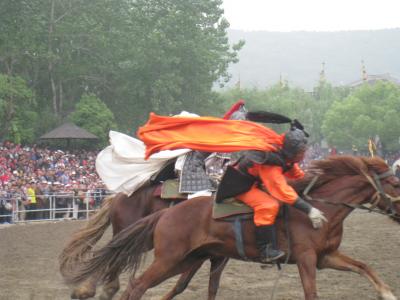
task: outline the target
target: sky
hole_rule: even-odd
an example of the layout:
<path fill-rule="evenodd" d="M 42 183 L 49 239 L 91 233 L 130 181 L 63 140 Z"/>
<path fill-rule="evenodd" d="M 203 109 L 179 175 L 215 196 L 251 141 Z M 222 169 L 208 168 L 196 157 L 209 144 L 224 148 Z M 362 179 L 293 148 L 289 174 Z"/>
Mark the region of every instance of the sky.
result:
<path fill-rule="evenodd" d="M 261 30 L 270 31 L 330 31 L 353 30 L 368 30 L 390 28 L 400 28 L 400 0 L 223 0 L 223 7 L 225 11 L 225 17 L 229 21 L 231 29 L 237 29 L 249 31 Z"/>

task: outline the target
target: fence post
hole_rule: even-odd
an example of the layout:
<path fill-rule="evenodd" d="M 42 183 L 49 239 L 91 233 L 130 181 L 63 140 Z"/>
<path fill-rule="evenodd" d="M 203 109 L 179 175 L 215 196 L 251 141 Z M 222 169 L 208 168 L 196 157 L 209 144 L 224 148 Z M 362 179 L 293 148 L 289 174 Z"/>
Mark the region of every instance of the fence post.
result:
<path fill-rule="evenodd" d="M 89 208 L 90 196 L 88 198 L 88 195 L 91 195 L 87 192 L 86 193 L 85 197 L 86 207 L 86 218 L 88 221 L 89 217 Z"/>
<path fill-rule="evenodd" d="M 74 219 L 78 219 L 78 215 L 79 207 L 77 203 L 76 202 L 76 196 L 77 195 L 73 194 L 72 211 L 72 218 Z"/>
<path fill-rule="evenodd" d="M 52 193 L 49 197 L 49 205 L 50 213 L 49 211 L 50 217 L 51 218 L 49 219 L 54 220 L 55 216 L 54 209 L 54 196 Z"/>
<path fill-rule="evenodd" d="M 14 224 L 16 222 L 19 221 L 19 203 L 18 198 L 15 198 L 15 201 L 13 207 L 13 216 L 12 218 Z"/>

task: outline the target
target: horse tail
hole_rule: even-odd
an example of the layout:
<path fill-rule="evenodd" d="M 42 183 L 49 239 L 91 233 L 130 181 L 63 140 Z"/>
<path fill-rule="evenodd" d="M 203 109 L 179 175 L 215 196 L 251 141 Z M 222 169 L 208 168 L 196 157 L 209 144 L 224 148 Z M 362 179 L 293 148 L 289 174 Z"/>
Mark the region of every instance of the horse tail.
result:
<path fill-rule="evenodd" d="M 66 274 L 79 265 L 88 253 L 100 239 L 111 223 L 110 214 L 110 208 L 114 197 L 112 196 L 106 198 L 103 202 L 101 209 L 89 219 L 87 225 L 73 234 L 70 240 L 63 249 L 59 257 L 60 270 L 61 274 Z"/>
<path fill-rule="evenodd" d="M 153 235 L 155 227 L 165 210 L 161 210 L 150 215 L 132 224 L 114 236 L 110 242 L 104 247 L 93 252 L 93 256 L 82 263 L 77 270 L 71 270 L 72 272 L 63 275 L 67 283 L 78 283 L 84 281 L 93 274 L 99 274 L 99 280 L 103 282 L 108 282 L 114 280 L 119 274 L 128 269 L 133 271 L 133 276 L 144 260 L 145 252 L 153 248 Z"/>

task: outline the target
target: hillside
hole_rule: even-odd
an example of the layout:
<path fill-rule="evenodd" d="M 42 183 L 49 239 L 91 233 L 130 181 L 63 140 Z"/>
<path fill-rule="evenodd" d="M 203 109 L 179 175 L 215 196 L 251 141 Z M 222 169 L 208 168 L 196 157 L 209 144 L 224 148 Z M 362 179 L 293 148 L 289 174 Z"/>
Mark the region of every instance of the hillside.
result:
<path fill-rule="evenodd" d="M 364 60 L 366 68 L 368 74 L 376 74 L 389 73 L 396 78 L 400 78 L 400 29 L 386 29 L 388 30 L 364 31 L 318 32 L 276 32 L 256 31 L 250 32 L 235 30 L 229 30 L 230 41 L 235 42 L 242 38 L 246 43 L 240 53 L 240 62 L 229 69 L 232 76 L 228 86 L 233 86 L 238 80 L 240 74 L 241 87 L 257 87 L 262 88 L 277 83 L 281 74 L 291 85 L 303 87 L 308 90 L 312 88 L 318 80 L 322 62 L 325 62 L 326 79 L 335 85 L 343 85 L 361 78 L 361 61 Z"/>

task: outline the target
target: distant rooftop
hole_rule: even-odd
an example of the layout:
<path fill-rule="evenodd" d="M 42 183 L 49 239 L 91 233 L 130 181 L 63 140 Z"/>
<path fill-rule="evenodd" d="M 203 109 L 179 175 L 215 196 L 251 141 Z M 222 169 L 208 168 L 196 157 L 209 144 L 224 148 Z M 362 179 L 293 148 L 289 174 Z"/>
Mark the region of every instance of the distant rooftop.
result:
<path fill-rule="evenodd" d="M 395 78 L 388 73 L 384 73 L 386 74 L 368 75 L 367 74 L 366 79 L 362 79 L 349 83 L 348 86 L 353 88 L 356 87 L 357 87 L 365 83 L 371 84 L 371 85 L 376 83 L 378 81 L 382 81 L 389 82 L 393 83 L 397 85 L 400 85 L 400 81 L 396 78 Z"/>
<path fill-rule="evenodd" d="M 64 124 L 41 136 L 40 139 L 93 139 L 98 139 L 98 137 L 97 136 L 78 126 L 72 123 L 68 122 L 69 123 L 64 123 Z"/>

